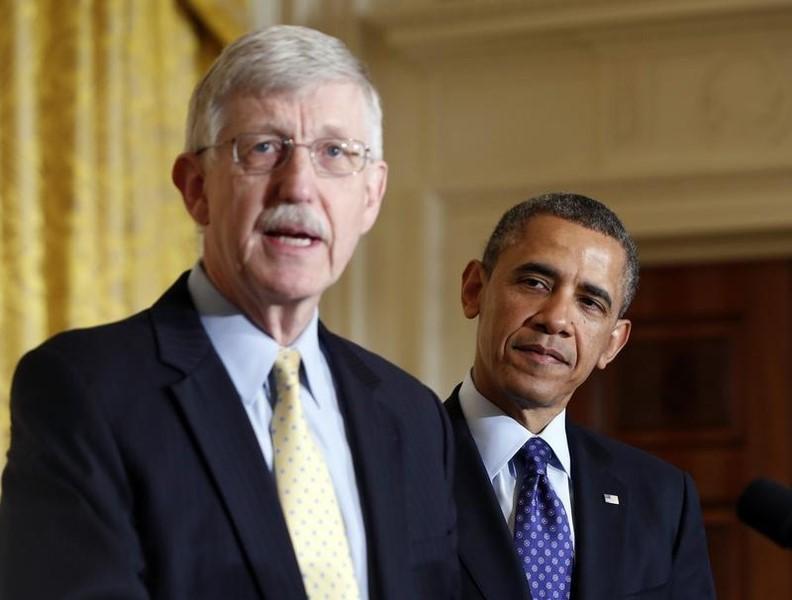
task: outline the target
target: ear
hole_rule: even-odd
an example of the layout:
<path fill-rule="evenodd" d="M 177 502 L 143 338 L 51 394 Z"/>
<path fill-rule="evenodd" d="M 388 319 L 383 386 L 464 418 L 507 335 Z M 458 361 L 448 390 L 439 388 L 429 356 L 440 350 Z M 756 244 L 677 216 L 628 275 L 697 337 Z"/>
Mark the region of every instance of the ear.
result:
<path fill-rule="evenodd" d="M 631 329 L 631 321 L 624 319 L 618 319 L 611 333 L 606 349 L 600 356 L 597 363 L 598 369 L 604 369 L 618 354 L 628 341 Z"/>
<path fill-rule="evenodd" d="M 363 216 L 363 225 L 362 234 L 367 233 L 372 227 L 376 220 L 380 210 L 387 185 L 388 164 L 383 161 L 376 161 L 369 166 L 364 172 L 366 178 L 365 201 Z"/>
<path fill-rule="evenodd" d="M 461 301 L 465 317 L 469 319 L 475 318 L 480 313 L 481 295 L 484 290 L 487 279 L 487 276 L 482 263 L 477 260 L 471 260 L 467 265 L 462 274 L 461 297 Z"/>
<path fill-rule="evenodd" d="M 186 209 L 198 225 L 205 226 L 209 224 L 209 208 L 205 192 L 203 168 L 199 157 L 192 153 L 182 153 L 176 158 L 172 170 L 172 181 L 181 192 Z"/>

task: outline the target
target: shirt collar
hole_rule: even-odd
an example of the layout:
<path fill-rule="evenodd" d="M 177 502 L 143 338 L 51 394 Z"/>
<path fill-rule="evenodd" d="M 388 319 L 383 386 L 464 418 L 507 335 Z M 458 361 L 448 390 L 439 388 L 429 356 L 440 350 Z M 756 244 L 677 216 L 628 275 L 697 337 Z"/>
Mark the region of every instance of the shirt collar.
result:
<path fill-rule="evenodd" d="M 459 391 L 460 405 L 491 481 L 505 468 L 517 452 L 534 434 L 489 401 L 477 390 L 471 376 L 468 371 Z M 564 409 L 550 421 L 543 431 L 538 435 L 550 445 L 560 464 L 568 476 L 571 472 L 571 462 L 566 434 Z"/>
<path fill-rule="evenodd" d="M 258 327 L 220 293 L 210 280 L 199 261 L 192 270 L 188 279 L 188 287 L 205 329 L 213 345 L 243 402 L 248 405 L 255 401 L 260 390 L 264 388 L 280 347 L 275 340 Z M 318 337 L 318 308 L 306 327 L 291 346 L 300 353 L 308 388 L 316 402 L 321 406 L 324 397 L 321 377 L 323 360 Z"/>

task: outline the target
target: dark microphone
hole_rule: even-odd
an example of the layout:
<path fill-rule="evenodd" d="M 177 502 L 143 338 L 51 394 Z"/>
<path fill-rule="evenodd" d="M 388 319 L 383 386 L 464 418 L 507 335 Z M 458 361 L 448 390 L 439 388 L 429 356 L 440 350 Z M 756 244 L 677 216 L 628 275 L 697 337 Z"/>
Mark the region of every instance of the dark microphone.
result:
<path fill-rule="evenodd" d="M 737 516 L 741 521 L 769 538 L 781 546 L 787 548 L 792 548 L 792 489 L 776 482 L 761 478 L 753 481 L 744 489 L 737 502 Z"/>

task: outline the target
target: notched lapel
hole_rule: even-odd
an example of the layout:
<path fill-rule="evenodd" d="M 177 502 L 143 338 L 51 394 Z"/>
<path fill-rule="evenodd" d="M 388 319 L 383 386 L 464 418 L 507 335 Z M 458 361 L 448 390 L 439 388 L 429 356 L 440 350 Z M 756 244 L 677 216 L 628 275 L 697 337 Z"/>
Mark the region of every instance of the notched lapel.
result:
<path fill-rule="evenodd" d="M 234 387 L 202 326 L 187 289 L 187 274 L 184 274 L 152 308 L 151 317 L 158 343 L 161 360 L 182 372 L 185 377 L 170 387 L 171 391 L 214 481 L 253 571 L 262 598 L 301 598 L 305 596 L 301 575 L 293 552 L 283 551 L 291 547 L 287 526 L 281 512 L 276 488 L 242 404 Z"/>
<path fill-rule="evenodd" d="M 299 568 L 293 553 L 282 550 L 291 547 L 288 530 L 281 512 L 276 488 L 249 422 L 236 393 L 219 359 L 207 363 L 173 387 L 172 391 L 194 435 L 228 511 L 244 551 L 250 560 L 262 597 L 295 598 L 305 595 Z"/>
<path fill-rule="evenodd" d="M 609 470 L 610 458 L 606 450 L 572 426 L 568 425 L 567 430 L 572 463 L 572 472 L 575 534 L 576 538 L 576 560 L 574 573 L 573 596 L 576 600 L 611 600 L 620 594 L 617 584 L 621 579 L 620 575 L 614 573 L 614 569 L 620 569 L 623 562 L 625 530 L 630 500 L 626 485 Z M 618 504 L 614 502 L 614 497 L 618 497 Z M 606 502 L 606 494 L 611 500 Z"/>
<path fill-rule="evenodd" d="M 388 408 L 386 396 L 377 376 L 339 339 L 320 326 L 320 338 L 332 371 L 339 402 L 344 418 L 347 438 L 351 449 L 365 525 L 370 569 L 369 586 L 372 598 L 399 600 L 405 596 L 405 574 L 409 573 L 409 543 L 405 507 L 401 436 L 398 420 Z"/>
<path fill-rule="evenodd" d="M 494 493 L 476 445 L 460 407 L 457 389 L 445 404 L 454 430 L 456 457 L 455 482 L 455 494 L 457 505 L 460 557 L 464 566 L 479 589 L 483 598 L 489 600 L 530 598 L 524 574 L 513 546 L 512 536 Z"/>

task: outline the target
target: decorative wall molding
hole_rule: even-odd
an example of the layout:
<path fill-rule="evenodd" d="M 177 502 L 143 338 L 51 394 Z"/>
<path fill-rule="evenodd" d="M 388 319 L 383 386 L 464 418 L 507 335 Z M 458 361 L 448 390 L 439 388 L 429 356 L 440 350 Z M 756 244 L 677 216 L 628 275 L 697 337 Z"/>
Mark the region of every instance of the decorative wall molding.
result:
<path fill-rule="evenodd" d="M 366 307 L 361 341 L 423 379 L 442 396 L 462 377 L 472 360 L 475 322 L 464 319 L 459 303 L 460 275 L 469 259 L 479 256 L 486 239 L 503 211 L 517 202 L 546 191 L 576 191 L 602 200 L 618 213 L 639 242 L 643 264 L 792 257 L 792 77 L 792 0 L 372 0 L 361 18 L 360 47 L 382 95 L 385 112 L 385 142 L 391 184 L 380 220 L 367 240 L 363 293 L 353 295 Z"/>
<path fill-rule="evenodd" d="M 417 375 L 441 395 L 448 393 L 472 363 L 476 322 L 464 319 L 459 298 L 461 275 L 468 260 L 480 257 L 485 243 L 500 215 L 511 206 L 544 190 L 512 188 L 507 189 L 434 190 L 422 196 L 425 232 L 431 232 L 424 242 L 424 281 L 419 294 L 414 295 L 408 303 L 421 307 L 423 318 L 420 322 L 423 336 L 416 347 L 415 364 L 410 366 Z M 723 182 L 723 189 L 713 189 L 711 194 L 698 203 L 667 193 L 670 183 L 653 182 L 658 192 L 655 196 L 635 198 L 624 187 L 624 181 L 599 182 L 600 188 L 585 186 L 574 190 L 601 198 L 607 197 L 609 206 L 617 212 L 637 239 L 642 265 L 701 263 L 728 260 L 769 259 L 792 256 L 792 202 L 789 203 L 786 225 L 774 223 L 773 219 L 762 219 L 762 215 L 774 214 L 775 207 L 762 200 L 764 190 L 758 189 L 755 205 L 742 202 L 745 192 L 734 180 Z M 756 173 L 754 182 L 745 181 L 745 187 L 750 188 L 763 179 L 772 187 L 780 184 L 770 173 Z M 700 227 L 711 221 L 694 213 L 708 206 L 713 223 L 711 227 Z M 787 189 L 792 189 L 792 172 L 777 172 L 774 176 L 786 178 Z M 653 187 L 646 181 L 634 181 L 635 191 Z M 685 214 L 685 204 L 689 205 L 688 223 L 680 222 L 680 216 Z M 653 228 L 639 225 L 660 221 L 664 226 Z M 720 177 L 698 183 L 705 188 Z M 734 188 L 733 197 L 723 195 L 726 188 Z M 624 197 L 617 194 L 620 189 L 625 191 Z"/>
<path fill-rule="evenodd" d="M 389 45 L 418 57 L 443 46 L 465 45 L 474 42 L 500 40 L 529 35 L 552 34 L 562 32 L 583 32 L 588 34 L 605 29 L 624 29 L 674 22 L 711 22 L 720 18 L 732 19 L 789 16 L 792 12 L 792 2 L 787 0 L 502 0 L 438 0 L 434 2 L 407 1 L 380 3 L 363 14 L 363 22 L 379 30 Z"/>

